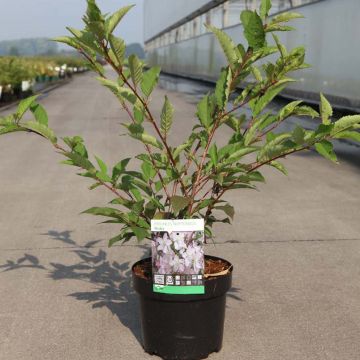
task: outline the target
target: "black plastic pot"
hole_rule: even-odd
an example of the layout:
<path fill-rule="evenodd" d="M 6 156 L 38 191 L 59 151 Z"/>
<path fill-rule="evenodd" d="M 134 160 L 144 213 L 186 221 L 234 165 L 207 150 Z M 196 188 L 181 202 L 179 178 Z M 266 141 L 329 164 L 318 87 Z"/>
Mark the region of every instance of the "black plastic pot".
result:
<path fill-rule="evenodd" d="M 194 360 L 205 359 L 210 353 L 220 351 L 222 345 L 226 300 L 226 293 L 231 288 L 232 274 L 232 269 L 227 275 L 211 278 L 205 280 L 205 295 L 178 295 L 154 293 L 152 281 L 136 276 L 134 272 L 134 267 L 151 261 L 151 257 L 135 263 L 132 269 L 134 289 L 140 294 L 141 317 L 142 333 L 144 350 L 151 354 L 157 355 L 167 360 Z M 210 259 L 220 260 L 216 257 L 205 256 Z"/>

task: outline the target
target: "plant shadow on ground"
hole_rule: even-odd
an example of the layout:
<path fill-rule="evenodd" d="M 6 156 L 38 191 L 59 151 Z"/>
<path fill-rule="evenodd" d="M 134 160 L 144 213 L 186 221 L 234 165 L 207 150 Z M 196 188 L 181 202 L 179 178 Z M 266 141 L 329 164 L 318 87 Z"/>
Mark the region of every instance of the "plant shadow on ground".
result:
<path fill-rule="evenodd" d="M 71 231 L 67 230 L 62 232 L 51 230 L 44 234 L 53 240 L 69 245 L 63 250 L 69 250 L 78 256 L 78 261 L 69 265 L 56 262 L 52 262 L 46 266 L 40 262 L 38 258 L 30 254 L 26 254 L 17 260 L 9 260 L 4 264 L 0 265 L 0 272 L 4 272 L 21 269 L 36 269 L 48 271 L 48 277 L 54 280 L 75 280 L 84 281 L 94 285 L 96 288 L 91 290 L 72 293 L 67 295 L 78 300 L 91 304 L 94 309 L 105 307 L 110 310 L 113 315 L 117 316 L 120 322 L 131 331 L 139 343 L 142 344 L 138 298 L 131 284 L 132 278 L 130 262 L 120 263 L 116 261 L 110 261 L 106 252 L 101 248 L 96 246 L 101 240 L 91 241 L 81 246 L 74 241 L 71 236 Z M 239 301 L 243 301 L 238 295 L 240 289 L 233 288 L 229 292 L 227 296 Z M 150 253 L 150 246 L 142 245 L 137 246 L 144 251 L 141 258 L 149 257 Z"/>

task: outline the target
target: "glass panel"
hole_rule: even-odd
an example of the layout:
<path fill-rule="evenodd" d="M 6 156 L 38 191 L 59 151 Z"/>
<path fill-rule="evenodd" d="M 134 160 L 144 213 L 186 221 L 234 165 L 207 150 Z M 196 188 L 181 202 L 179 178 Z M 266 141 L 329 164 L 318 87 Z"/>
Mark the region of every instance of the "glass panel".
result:
<path fill-rule="evenodd" d="M 220 6 L 210 10 L 210 21 L 211 25 L 216 27 L 219 28 L 223 28 L 223 8 L 224 7 Z"/>

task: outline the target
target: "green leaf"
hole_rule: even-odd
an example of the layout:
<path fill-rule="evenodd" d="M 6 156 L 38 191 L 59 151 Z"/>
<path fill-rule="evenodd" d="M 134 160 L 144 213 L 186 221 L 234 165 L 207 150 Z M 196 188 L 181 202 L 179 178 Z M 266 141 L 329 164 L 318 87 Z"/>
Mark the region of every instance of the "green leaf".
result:
<path fill-rule="evenodd" d="M 122 65 L 124 61 L 125 57 L 126 45 L 123 39 L 115 37 L 116 36 L 110 35 L 109 38 L 110 45 L 111 49 L 113 52 L 120 65 Z"/>
<path fill-rule="evenodd" d="M 176 159 L 180 154 L 183 150 L 187 149 L 190 145 L 187 141 L 186 143 L 180 145 L 174 150 L 173 155 L 174 159 Z"/>
<path fill-rule="evenodd" d="M 322 120 L 322 123 L 326 125 L 329 125 L 331 122 L 329 118 L 330 117 L 333 115 L 333 110 L 330 103 L 329 102 L 321 92 L 320 97 L 321 100 L 320 105 L 320 112 Z"/>
<path fill-rule="evenodd" d="M 346 116 L 341 118 L 334 123 L 334 127 L 331 133 L 331 135 L 333 135 L 338 133 L 344 130 L 348 130 L 352 128 L 354 126 L 358 124 L 360 124 L 360 115 L 349 115 L 351 116 Z"/>
<path fill-rule="evenodd" d="M 113 208 L 105 207 L 92 207 L 82 212 L 82 214 L 90 214 L 98 216 L 102 216 L 114 218 L 119 219 L 124 219 L 124 216 L 125 214 L 117 209 Z"/>
<path fill-rule="evenodd" d="M 147 97 L 149 97 L 156 86 L 158 82 L 159 76 L 161 71 L 161 67 L 155 66 L 143 74 L 142 82 L 141 83 L 141 87 L 143 94 Z"/>
<path fill-rule="evenodd" d="M 262 21 L 256 11 L 244 10 L 241 14 L 241 21 L 243 25 L 244 29 L 244 35 L 248 42 L 249 46 L 255 50 L 262 48 L 265 44 L 265 33 Z"/>
<path fill-rule="evenodd" d="M 35 95 L 22 100 L 21 100 L 17 108 L 16 115 L 17 119 L 21 119 L 25 113 L 31 106 L 38 97 L 40 95 Z"/>
<path fill-rule="evenodd" d="M 218 153 L 216 144 L 215 143 L 210 147 L 209 152 L 209 153 L 211 160 L 211 161 L 214 167 L 217 167 L 218 163 Z"/>
<path fill-rule="evenodd" d="M 66 153 L 65 156 L 69 158 L 71 160 L 71 164 L 68 162 L 63 162 L 66 164 L 73 165 L 84 169 L 89 171 L 89 172 L 95 176 L 96 172 L 96 170 L 92 163 L 85 157 L 77 153 Z"/>
<path fill-rule="evenodd" d="M 226 204 L 222 206 L 216 206 L 215 209 L 224 211 L 226 215 L 227 215 L 233 220 L 235 214 L 235 210 L 234 207 L 229 204 Z"/>
<path fill-rule="evenodd" d="M 285 175 L 289 175 L 288 174 L 287 170 L 283 164 L 278 161 L 272 161 L 268 164 L 271 166 L 275 168 L 281 172 Z"/>
<path fill-rule="evenodd" d="M 0 129 L 0 135 L 1 135 L 17 131 L 23 131 L 24 129 L 19 126 L 15 124 L 13 125 L 7 125 L 4 127 Z"/>
<path fill-rule="evenodd" d="M 137 238 L 138 241 L 142 241 L 143 240 L 147 237 L 149 236 L 149 231 L 145 229 L 138 227 L 131 227 L 131 229 L 134 233 Z"/>
<path fill-rule="evenodd" d="M 337 158 L 335 152 L 334 152 L 332 143 L 326 140 L 322 140 L 321 142 L 315 144 L 315 148 L 318 153 L 324 157 L 332 161 L 337 163 Z"/>
<path fill-rule="evenodd" d="M 288 53 L 285 46 L 282 44 L 281 43 L 278 37 L 274 34 L 272 34 L 272 36 L 281 55 L 282 60 L 286 60 L 285 59 L 288 55 Z"/>
<path fill-rule="evenodd" d="M 165 96 L 165 101 L 162 109 L 161 116 L 161 130 L 164 136 L 166 137 L 171 127 L 173 121 L 173 117 L 174 109 L 169 100 L 167 96 Z"/>
<path fill-rule="evenodd" d="M 254 152 L 258 150 L 258 148 L 256 147 L 244 147 L 234 152 L 230 155 L 226 161 L 227 164 L 233 163 L 237 161 L 244 156 Z"/>
<path fill-rule="evenodd" d="M 38 122 L 33 121 L 29 121 L 21 125 L 22 127 L 38 134 L 44 137 L 49 140 L 54 144 L 58 141 L 53 131 L 46 126 Z"/>
<path fill-rule="evenodd" d="M 294 109 L 294 115 L 305 116 L 309 116 L 312 118 L 316 118 L 320 116 L 318 112 L 311 107 L 309 106 L 299 106 Z"/>
<path fill-rule="evenodd" d="M 342 139 L 340 138 L 350 139 L 355 141 L 360 142 L 360 133 L 356 131 L 345 131 L 341 132 L 336 135 L 335 134 L 335 138 Z"/>
<path fill-rule="evenodd" d="M 300 101 L 294 101 L 289 103 L 281 109 L 278 116 L 278 120 L 281 121 L 293 114 L 294 111 L 298 105 L 302 103 L 301 99 Z"/>
<path fill-rule="evenodd" d="M 268 32 L 285 31 L 291 31 L 295 30 L 295 28 L 290 26 L 286 26 L 278 24 L 269 24 L 266 29 L 265 31 Z"/>
<path fill-rule="evenodd" d="M 113 168 L 112 173 L 112 181 L 115 182 L 117 181 L 120 176 L 120 175 L 124 173 L 126 169 L 126 167 L 131 159 L 132 158 L 126 158 L 117 163 Z"/>
<path fill-rule="evenodd" d="M 302 145 L 304 142 L 305 133 L 304 129 L 297 125 L 292 134 L 292 137 L 295 143 L 299 145 Z"/>
<path fill-rule="evenodd" d="M 149 180 L 154 178 L 156 174 L 156 170 L 153 165 L 147 162 L 143 162 L 141 166 L 141 167 L 143 174 L 144 177 L 146 181 L 150 181 Z"/>
<path fill-rule="evenodd" d="M 221 46 L 230 66 L 233 66 L 239 59 L 237 54 L 236 47 L 233 41 L 228 34 L 221 30 L 209 25 L 206 25 L 207 28 L 214 33 L 218 40 Z"/>
<path fill-rule="evenodd" d="M 162 149 L 163 147 L 162 145 L 155 137 L 144 132 L 138 133 L 131 133 L 130 136 L 141 141 L 145 144 L 151 145 L 157 148 Z"/>
<path fill-rule="evenodd" d="M 52 41 L 63 43 L 67 45 L 76 49 L 79 49 L 80 47 L 78 43 L 72 38 L 67 36 L 63 36 L 61 37 L 57 37 L 52 39 Z"/>
<path fill-rule="evenodd" d="M 125 237 L 122 233 L 112 238 L 108 241 L 108 247 L 111 247 L 117 243 L 117 242 L 124 241 Z"/>
<path fill-rule="evenodd" d="M 228 67 L 222 71 L 219 79 L 216 84 L 215 92 L 215 96 L 218 107 L 222 110 L 224 109 L 229 97 L 230 91 L 231 80 L 232 74 L 231 69 L 232 68 Z"/>
<path fill-rule="evenodd" d="M 131 77 L 135 85 L 136 85 L 141 82 L 142 76 L 142 68 L 143 66 L 141 62 L 138 57 L 134 54 L 133 54 L 129 56 L 128 61 L 129 66 L 131 75 Z"/>
<path fill-rule="evenodd" d="M 134 5 L 129 5 L 131 6 L 127 6 L 120 9 L 111 15 L 106 21 L 106 31 L 107 35 L 110 35 L 115 29 L 122 19 L 133 6 L 134 8 Z"/>
<path fill-rule="evenodd" d="M 268 142 L 265 144 L 261 150 L 258 155 L 258 161 L 267 161 L 271 159 L 276 156 L 278 156 L 284 153 L 289 147 L 284 144 L 283 145 L 284 141 L 292 137 L 292 134 L 287 133 L 283 133 L 273 137 L 275 138 L 270 138 Z M 294 143 L 290 144 L 293 145 Z"/>
<path fill-rule="evenodd" d="M 87 8 L 86 12 L 87 20 L 92 21 L 99 21 L 102 19 L 101 12 L 97 5 L 95 0 L 87 0 Z"/>
<path fill-rule="evenodd" d="M 292 12 L 285 12 L 276 16 L 272 19 L 271 24 L 275 24 L 283 22 L 289 22 L 289 21 L 294 19 L 303 18 L 304 16 L 298 13 Z"/>
<path fill-rule="evenodd" d="M 45 126 L 48 126 L 48 116 L 46 111 L 43 106 L 42 106 L 39 104 L 35 104 L 33 103 L 30 107 L 30 109 L 34 115 L 36 121 Z"/>
<path fill-rule="evenodd" d="M 175 214 L 176 214 L 187 206 L 188 206 L 190 202 L 190 198 L 179 196 L 173 196 L 172 198 L 171 196 L 170 202 Z"/>
<path fill-rule="evenodd" d="M 95 158 L 100 168 L 101 172 L 101 173 L 106 174 L 107 172 L 107 167 L 103 160 L 102 160 L 96 156 L 95 157 Z"/>
<path fill-rule="evenodd" d="M 271 1 L 272 0 L 261 0 L 260 11 L 260 16 L 264 21 L 266 17 L 267 17 L 272 6 Z"/>
<path fill-rule="evenodd" d="M 256 101 L 249 103 L 252 108 L 253 112 L 253 116 L 255 117 L 260 114 L 263 110 L 286 86 L 286 83 L 293 81 L 290 79 L 283 79 L 283 81 L 273 85 L 268 88 L 268 89 L 263 96 L 259 97 Z"/>
<path fill-rule="evenodd" d="M 251 68 L 252 73 L 257 81 L 260 82 L 263 80 L 262 77 L 261 72 L 257 67 L 253 66 Z"/>
<path fill-rule="evenodd" d="M 213 115 L 214 108 L 209 96 L 210 95 L 207 95 L 203 97 L 203 99 L 198 103 L 197 108 L 197 115 L 201 123 L 204 127 L 205 129 L 209 129 L 213 121 L 212 115 Z"/>

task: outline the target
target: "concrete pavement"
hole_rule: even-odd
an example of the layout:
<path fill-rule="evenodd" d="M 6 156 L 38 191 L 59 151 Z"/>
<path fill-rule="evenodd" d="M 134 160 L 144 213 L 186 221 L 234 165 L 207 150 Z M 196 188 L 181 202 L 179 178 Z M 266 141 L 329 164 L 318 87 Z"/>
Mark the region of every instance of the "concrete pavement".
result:
<path fill-rule="evenodd" d="M 266 169 L 267 184 L 262 185 L 259 192 L 246 190 L 230 195 L 236 210 L 234 225 L 216 227 L 217 244 L 207 246 L 207 253 L 227 258 L 234 264 L 234 287 L 229 295 L 225 328 L 224 347 L 220 353 L 212 355 L 209 359 L 250 360 L 356 360 L 360 358 L 360 215 L 359 168 L 350 162 L 334 165 L 310 152 L 285 161 L 291 175 L 286 177 L 271 169 Z M 101 189 L 88 192 L 89 181 L 75 175 L 76 170 L 56 163 L 63 159 L 54 152 L 47 142 L 29 134 L 13 134 L 0 137 L 0 360 L 60 360 L 153 359 L 141 349 L 136 294 L 131 290 L 130 269 L 132 263 L 149 252 L 146 245 L 139 247 L 132 245 L 107 249 L 107 239 L 116 233 L 117 227 L 96 224 L 97 218 L 78 214 L 88 207 L 105 205 L 113 196 Z M 92 154 L 98 155 L 111 164 L 125 156 L 134 155 L 142 150 L 135 141 L 117 135 L 123 131 L 119 124 L 125 120 L 125 114 L 120 111 L 116 100 L 88 74 L 77 77 L 69 84 L 53 91 L 41 100 L 49 113 L 51 125 L 61 136 L 82 134 Z M 195 108 L 189 96 L 170 91 L 169 96 L 177 111 L 172 140 L 177 144 L 184 134 L 191 129 Z M 160 89 L 154 97 L 153 106 L 159 113 L 165 91 Z"/>

